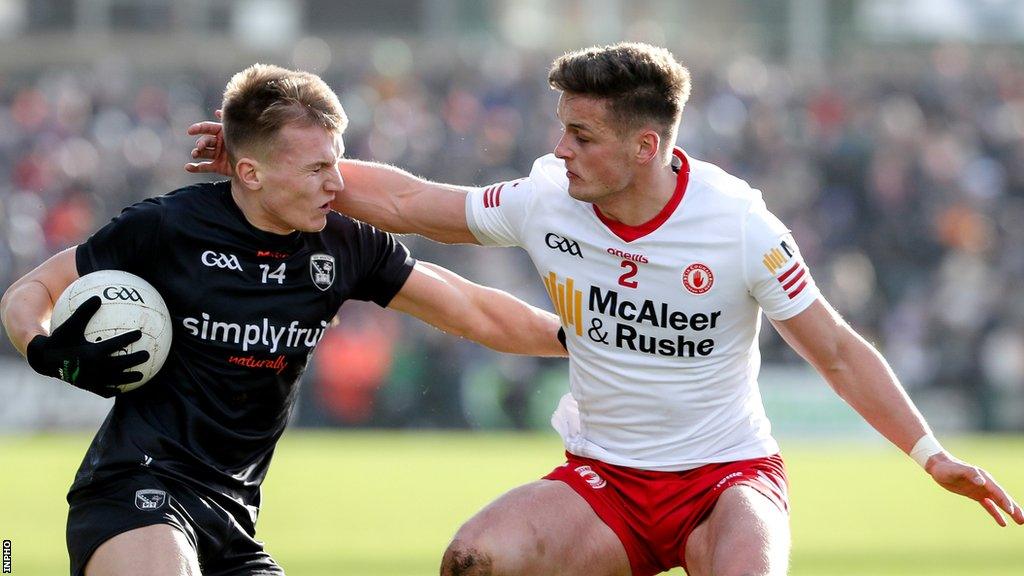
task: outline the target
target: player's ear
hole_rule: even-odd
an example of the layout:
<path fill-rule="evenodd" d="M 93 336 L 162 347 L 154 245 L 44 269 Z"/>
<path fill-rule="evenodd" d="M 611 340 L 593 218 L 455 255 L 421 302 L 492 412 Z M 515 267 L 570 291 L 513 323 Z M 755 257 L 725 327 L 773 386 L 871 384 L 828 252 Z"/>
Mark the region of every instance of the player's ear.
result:
<path fill-rule="evenodd" d="M 660 146 L 660 136 L 655 130 L 649 129 L 645 129 L 639 133 L 637 138 L 636 159 L 639 164 L 646 165 L 658 157 Z"/>
<path fill-rule="evenodd" d="M 249 157 L 242 157 L 237 162 L 235 168 L 235 175 L 247 189 L 255 191 L 262 187 L 262 176 L 259 161 Z"/>

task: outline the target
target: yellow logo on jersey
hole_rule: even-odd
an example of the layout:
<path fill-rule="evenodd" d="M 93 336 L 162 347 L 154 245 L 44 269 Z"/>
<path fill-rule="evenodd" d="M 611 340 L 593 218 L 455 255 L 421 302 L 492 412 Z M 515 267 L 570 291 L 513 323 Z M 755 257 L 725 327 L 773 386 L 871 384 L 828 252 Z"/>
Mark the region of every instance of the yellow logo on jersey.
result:
<path fill-rule="evenodd" d="M 763 255 L 763 263 L 772 275 L 776 275 L 783 266 L 795 253 L 794 249 L 790 247 L 786 240 L 782 240 L 778 247 L 773 248 L 768 252 Z"/>
<path fill-rule="evenodd" d="M 557 313 L 560 317 L 564 326 L 569 327 L 574 327 L 577 336 L 582 336 L 582 291 L 574 289 L 574 282 L 572 278 L 566 278 L 564 283 L 558 283 L 556 272 L 549 272 L 548 276 L 543 278 L 545 286 Z"/>
<path fill-rule="evenodd" d="M 788 259 L 779 248 L 773 248 L 763 256 L 763 263 L 773 276 L 775 275 L 785 262 Z"/>

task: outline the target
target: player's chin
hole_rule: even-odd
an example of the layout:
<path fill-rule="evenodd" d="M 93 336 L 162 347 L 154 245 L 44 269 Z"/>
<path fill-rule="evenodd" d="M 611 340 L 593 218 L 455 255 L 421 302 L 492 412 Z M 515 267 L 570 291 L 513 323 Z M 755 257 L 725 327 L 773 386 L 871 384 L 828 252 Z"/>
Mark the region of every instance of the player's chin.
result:
<path fill-rule="evenodd" d="M 303 227 L 299 228 L 302 232 L 316 233 L 321 231 L 325 228 L 327 221 L 326 215 L 320 215 L 318 214 L 307 221 Z"/>
<path fill-rule="evenodd" d="M 568 189 L 569 196 L 577 200 L 584 201 L 590 201 L 590 196 L 584 186 L 578 183 L 570 182 Z"/>

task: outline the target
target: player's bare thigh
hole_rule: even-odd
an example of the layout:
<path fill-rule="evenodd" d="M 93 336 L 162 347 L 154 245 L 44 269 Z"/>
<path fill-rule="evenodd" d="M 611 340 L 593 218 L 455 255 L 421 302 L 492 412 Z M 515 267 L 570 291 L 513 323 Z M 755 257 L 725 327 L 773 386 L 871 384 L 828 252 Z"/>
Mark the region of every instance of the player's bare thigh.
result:
<path fill-rule="evenodd" d="M 169 525 L 159 524 L 130 530 L 113 537 L 100 545 L 90 558 L 85 569 L 85 576 L 135 576 L 143 574 L 150 576 L 201 576 L 198 560 L 195 552 L 184 534 Z"/>
<path fill-rule="evenodd" d="M 766 497 L 751 487 L 740 484 L 726 489 L 719 498 L 710 516 L 694 530 L 688 540 L 685 553 L 689 576 L 783 576 L 787 573 L 790 548 L 790 531 L 788 515 Z"/>
<path fill-rule="evenodd" d="M 549 480 L 539 480 L 512 490 L 491 503 L 462 526 L 445 552 L 441 569 L 442 576 L 540 576 L 544 575 L 629 576 L 630 569 L 625 550 L 618 538 L 600 519 L 585 500 L 563 482 Z"/>

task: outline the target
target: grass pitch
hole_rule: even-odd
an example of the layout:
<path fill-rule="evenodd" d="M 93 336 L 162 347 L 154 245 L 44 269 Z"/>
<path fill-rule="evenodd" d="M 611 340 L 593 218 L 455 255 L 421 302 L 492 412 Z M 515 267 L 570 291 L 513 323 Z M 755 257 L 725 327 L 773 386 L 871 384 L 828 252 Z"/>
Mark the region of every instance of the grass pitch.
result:
<path fill-rule="evenodd" d="M 500 493 L 542 475 L 561 462 L 561 447 L 554 434 L 522 435 L 438 433 L 314 433 L 293 430 L 280 444 L 265 487 L 259 537 L 267 542 L 267 548 L 292 576 L 396 576 L 436 574 L 441 551 L 461 522 Z M 885 445 L 828 442 L 804 443 L 782 440 L 790 474 L 794 540 L 791 572 L 792 576 L 1018 576 L 1024 573 L 1024 527 L 999 528 L 978 505 L 944 492 L 902 454 Z M 48 576 L 68 573 L 64 541 L 65 493 L 89 441 L 89 435 L 0 436 L 0 538 L 12 540 L 13 575 Z M 946 442 L 957 455 L 987 468 L 1019 499 L 1024 499 L 1024 438 L 972 438 Z"/>

